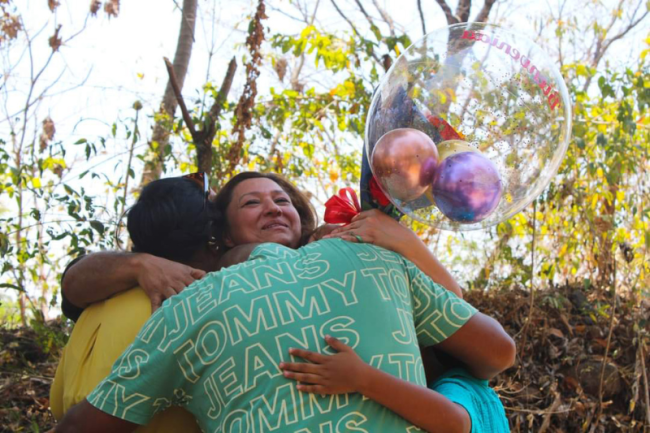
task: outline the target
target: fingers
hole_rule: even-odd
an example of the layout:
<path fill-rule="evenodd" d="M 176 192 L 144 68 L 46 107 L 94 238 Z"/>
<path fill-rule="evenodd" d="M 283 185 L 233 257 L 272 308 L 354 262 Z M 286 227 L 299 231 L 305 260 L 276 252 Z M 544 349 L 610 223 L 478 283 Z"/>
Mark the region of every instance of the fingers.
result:
<path fill-rule="evenodd" d="M 163 299 L 159 298 L 153 298 L 149 301 L 151 301 L 151 313 L 153 314 L 162 304 Z"/>
<path fill-rule="evenodd" d="M 370 217 L 381 215 L 384 213 L 376 209 L 372 209 L 365 211 L 361 212 L 353 217 L 351 221 L 353 222 L 363 220 Z"/>
<path fill-rule="evenodd" d="M 348 242 L 355 243 L 359 243 L 359 241 L 355 236 L 351 235 L 339 235 L 335 236 Z"/>
<path fill-rule="evenodd" d="M 165 299 L 166 298 L 173 296 L 176 294 L 181 293 L 187 285 L 184 282 L 180 281 L 176 281 L 171 283 L 170 283 L 169 287 L 163 291 L 163 293 L 165 295 Z"/>
<path fill-rule="evenodd" d="M 162 306 L 162 303 L 167 299 L 173 296 L 182 291 L 184 287 L 181 287 L 178 292 L 173 287 L 169 286 L 161 291 L 150 295 L 152 313 Z"/>
<path fill-rule="evenodd" d="M 329 390 L 325 387 L 321 385 L 313 385 L 298 384 L 297 389 L 302 392 L 320 394 L 330 394 Z"/>
<path fill-rule="evenodd" d="M 345 352 L 350 351 L 353 349 L 339 340 L 331 336 L 327 335 L 325 339 L 329 346 L 336 350 L 338 352 Z"/>
<path fill-rule="evenodd" d="M 295 380 L 301 382 L 312 384 L 323 384 L 324 379 L 320 376 L 315 374 L 297 373 L 289 370 L 284 370 L 283 375 L 287 378 Z"/>
<path fill-rule="evenodd" d="M 280 369 L 287 371 L 291 371 L 293 372 L 309 374 L 315 374 L 319 372 L 319 364 L 301 363 L 293 363 L 281 362 L 280 365 Z"/>
<path fill-rule="evenodd" d="M 194 280 L 197 280 L 203 278 L 206 274 L 206 272 L 202 270 L 198 269 L 191 268 L 190 275 Z M 192 281 L 187 285 L 191 284 Z"/>
<path fill-rule="evenodd" d="M 301 349 L 292 348 L 289 351 L 290 354 L 296 356 L 309 361 L 313 363 L 320 364 L 324 362 L 327 358 L 327 356 L 323 355 L 313 352 Z"/>

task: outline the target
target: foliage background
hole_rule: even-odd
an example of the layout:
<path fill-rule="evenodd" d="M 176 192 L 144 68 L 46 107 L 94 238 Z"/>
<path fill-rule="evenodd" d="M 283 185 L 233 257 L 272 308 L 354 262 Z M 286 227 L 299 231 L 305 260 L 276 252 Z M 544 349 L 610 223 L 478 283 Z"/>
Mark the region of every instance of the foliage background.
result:
<path fill-rule="evenodd" d="M 151 18 L 163 26 L 174 21 L 163 44 L 166 55 L 172 57 L 175 37 L 179 37 L 174 62 L 188 114 L 182 116 L 170 86 L 163 92 L 166 79 L 139 63 L 115 65 L 129 70 L 132 82 L 99 84 L 91 77 L 111 75 L 84 62 L 88 50 L 118 36 L 136 41 L 144 28 L 119 26 L 134 2 L 20 2 L 0 0 L 0 48 L 2 55 L 0 142 L 0 315 L 4 327 L 29 326 L 36 329 L 59 314 L 59 276 L 68 259 L 83 252 L 107 248 L 128 248 L 121 217 L 135 199 L 142 184 L 154 178 L 207 169 L 216 189 L 238 170 L 260 170 L 281 172 L 309 193 L 317 206 L 343 186 L 357 186 L 365 117 L 372 92 L 385 70 L 410 43 L 434 28 L 457 22 L 481 20 L 516 28 L 535 40 L 556 60 L 567 82 L 574 108 L 573 137 L 566 157 L 554 181 L 529 208 L 495 228 L 471 235 L 439 232 L 420 225 L 412 224 L 470 291 L 521 293 L 530 311 L 521 323 L 519 346 L 524 348 L 533 319 L 536 292 L 557 309 L 572 304 L 593 323 L 602 324 L 600 359 L 618 361 L 611 342 L 623 308 L 633 332 L 634 367 L 648 356 L 647 303 L 650 284 L 649 162 L 650 100 L 650 2 L 641 0 L 532 2 L 520 0 L 378 2 L 366 0 L 169 1 Z M 648 412 L 647 377 L 644 390 L 638 382 L 636 398 Z M 92 118 L 90 98 L 100 98 L 102 117 Z M 602 389 L 592 413 L 592 420 L 603 407 Z M 631 411 L 632 415 L 649 423 L 650 414 Z M 186 72 L 179 68 L 183 52 L 187 55 Z"/>

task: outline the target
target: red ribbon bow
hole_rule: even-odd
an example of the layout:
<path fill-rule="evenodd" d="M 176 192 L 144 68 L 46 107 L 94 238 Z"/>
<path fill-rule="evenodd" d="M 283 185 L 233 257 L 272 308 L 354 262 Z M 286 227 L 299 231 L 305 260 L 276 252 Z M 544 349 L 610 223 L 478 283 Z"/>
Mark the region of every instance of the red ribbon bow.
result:
<path fill-rule="evenodd" d="M 332 196 L 325 204 L 325 212 L 324 219 L 326 223 L 337 224 L 342 223 L 349 224 L 353 218 L 362 211 L 355 191 L 351 188 L 342 188 L 337 195 Z"/>

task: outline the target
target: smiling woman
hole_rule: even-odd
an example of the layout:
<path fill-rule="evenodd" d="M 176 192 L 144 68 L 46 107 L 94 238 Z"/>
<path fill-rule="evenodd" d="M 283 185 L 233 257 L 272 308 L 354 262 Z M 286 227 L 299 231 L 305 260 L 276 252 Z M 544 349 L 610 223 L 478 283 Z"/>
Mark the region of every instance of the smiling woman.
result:
<path fill-rule="evenodd" d="M 233 177 L 220 191 L 215 200 L 216 207 L 225 217 L 224 223 L 218 225 L 221 232 L 217 237 L 222 239 L 225 248 L 248 243 L 275 242 L 291 248 L 296 248 L 306 243 L 307 239 L 316 227 L 316 214 L 308 199 L 294 186 L 278 175 L 270 173 L 244 172 Z"/>

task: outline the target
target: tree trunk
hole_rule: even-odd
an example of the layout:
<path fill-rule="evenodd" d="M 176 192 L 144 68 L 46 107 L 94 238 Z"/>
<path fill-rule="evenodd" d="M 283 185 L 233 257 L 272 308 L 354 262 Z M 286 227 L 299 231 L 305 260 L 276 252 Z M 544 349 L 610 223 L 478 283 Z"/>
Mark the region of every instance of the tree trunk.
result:
<path fill-rule="evenodd" d="M 169 144 L 169 132 L 172 125 L 174 113 L 178 104 L 170 81 L 168 81 L 160 110 L 161 117 L 156 121 L 151 141 L 149 144 L 151 157 L 145 164 L 140 186 L 141 187 L 153 180 L 160 178 L 165 152 Z M 184 0 L 181 19 L 181 25 L 173 65 L 179 87 L 181 91 L 190 61 L 193 44 L 198 0 Z"/>
<path fill-rule="evenodd" d="M 599 252 L 597 258 L 597 263 L 599 284 L 602 289 L 611 288 L 614 283 L 615 271 L 615 257 L 613 253 L 613 240 L 616 230 L 615 221 L 616 196 L 618 189 L 618 183 L 610 185 L 608 189 L 612 197 L 610 202 L 603 198 L 603 210 L 602 214 L 596 217 L 594 223 L 597 229 L 598 234 Z"/>

